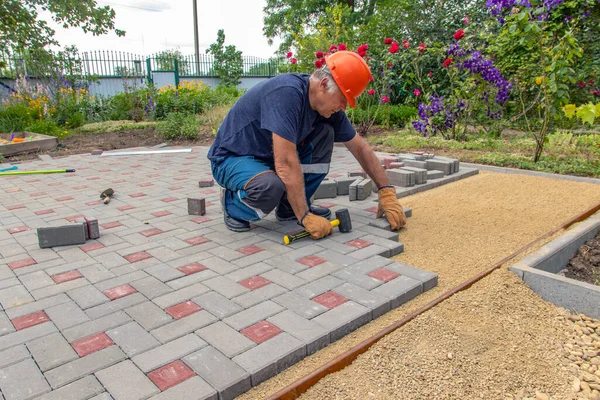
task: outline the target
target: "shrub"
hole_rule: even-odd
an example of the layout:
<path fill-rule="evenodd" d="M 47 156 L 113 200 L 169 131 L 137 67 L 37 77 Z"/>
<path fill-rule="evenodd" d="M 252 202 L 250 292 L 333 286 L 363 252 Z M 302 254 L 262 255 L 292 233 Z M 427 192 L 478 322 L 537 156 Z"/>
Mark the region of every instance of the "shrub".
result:
<path fill-rule="evenodd" d="M 171 85 L 160 88 L 156 96 L 156 117 L 159 119 L 164 119 L 171 113 L 196 114 L 200 114 L 206 109 L 207 99 L 210 95 L 210 88 L 201 82 L 182 81 L 178 87 Z"/>
<path fill-rule="evenodd" d="M 182 113 L 175 112 L 167 115 L 165 120 L 158 123 L 156 128 L 158 133 L 168 140 L 181 139 L 188 139 L 193 140 L 199 138 L 199 125 L 195 116 Z"/>
<path fill-rule="evenodd" d="M 15 104 L 8 104 L 1 108 L 0 109 L 0 132 L 9 132 L 22 131 L 27 126 L 31 124 L 34 120 L 26 104 L 18 103 Z"/>
<path fill-rule="evenodd" d="M 25 128 L 26 131 L 42 134 L 48 135 L 56 137 L 61 138 L 67 133 L 67 131 L 59 128 L 56 122 L 48 120 L 39 120 L 32 123 L 32 124 Z"/>

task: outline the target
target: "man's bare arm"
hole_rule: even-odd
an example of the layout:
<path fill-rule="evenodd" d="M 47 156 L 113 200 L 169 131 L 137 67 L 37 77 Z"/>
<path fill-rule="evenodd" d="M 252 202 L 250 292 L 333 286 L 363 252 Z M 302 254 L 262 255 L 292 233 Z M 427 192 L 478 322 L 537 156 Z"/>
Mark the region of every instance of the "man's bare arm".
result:
<path fill-rule="evenodd" d="M 357 160 L 363 169 L 375 183 L 378 188 L 390 185 L 389 180 L 378 158 L 363 138 L 356 134 L 354 138 L 344 144 Z"/>
<path fill-rule="evenodd" d="M 303 175 L 300 162 L 298 158 L 296 145 L 274 133 L 273 134 L 273 145 L 275 168 L 277 174 L 283 182 L 286 188 L 288 200 L 299 222 L 308 210 L 308 206 L 306 200 Z"/>

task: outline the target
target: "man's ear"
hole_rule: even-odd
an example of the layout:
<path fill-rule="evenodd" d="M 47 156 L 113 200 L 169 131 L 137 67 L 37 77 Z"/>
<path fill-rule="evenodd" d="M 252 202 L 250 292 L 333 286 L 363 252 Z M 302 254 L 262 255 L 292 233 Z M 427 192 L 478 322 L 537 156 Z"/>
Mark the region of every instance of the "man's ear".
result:
<path fill-rule="evenodd" d="M 320 80 L 319 84 L 319 88 L 324 91 L 328 90 L 327 89 L 327 85 L 329 81 L 329 79 L 328 77 L 324 77 Z"/>

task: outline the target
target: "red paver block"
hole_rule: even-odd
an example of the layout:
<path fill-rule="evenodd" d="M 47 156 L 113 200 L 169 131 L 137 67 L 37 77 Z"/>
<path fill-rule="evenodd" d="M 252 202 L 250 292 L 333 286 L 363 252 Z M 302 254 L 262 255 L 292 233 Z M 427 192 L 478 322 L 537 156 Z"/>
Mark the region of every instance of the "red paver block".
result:
<path fill-rule="evenodd" d="M 91 181 L 100 180 L 100 177 L 91 177 L 87 178 L 87 180 Z"/>
<path fill-rule="evenodd" d="M 77 279 L 82 278 L 83 276 L 79 271 L 75 270 L 71 271 L 70 271 L 63 273 L 52 275 L 51 277 L 57 284 Z"/>
<path fill-rule="evenodd" d="M 192 220 L 192 222 L 199 224 L 206 222 L 211 221 L 211 218 L 204 216 L 200 217 L 199 217 Z"/>
<path fill-rule="evenodd" d="M 125 284 L 120 286 L 113 288 L 105 290 L 103 292 L 111 301 L 119 298 L 138 292 L 134 288 L 127 284 Z"/>
<path fill-rule="evenodd" d="M 178 198 L 174 197 L 170 197 L 160 200 L 166 203 L 172 202 L 178 200 Z"/>
<path fill-rule="evenodd" d="M 92 243 L 80 246 L 80 249 L 85 252 L 90 252 L 96 250 L 101 249 L 105 247 L 104 245 L 98 242 L 94 242 L 96 243 Z"/>
<path fill-rule="evenodd" d="M 68 217 L 65 219 L 69 222 L 73 222 L 79 219 L 84 218 L 86 218 L 82 215 L 75 215 L 73 216 Z"/>
<path fill-rule="evenodd" d="M 52 213 L 56 212 L 55 211 L 51 209 L 47 210 L 43 210 L 37 211 L 34 213 L 37 215 L 46 215 Z"/>
<path fill-rule="evenodd" d="M 172 190 L 179 190 L 184 188 L 181 186 L 172 186 L 167 189 Z"/>
<path fill-rule="evenodd" d="M 146 183 L 142 183 L 137 186 L 143 187 L 146 187 L 153 186 L 153 184 L 149 182 L 144 182 Z"/>
<path fill-rule="evenodd" d="M 114 345 L 114 343 L 106 333 L 102 332 L 79 340 L 72 343 L 72 347 L 77 353 L 81 358 L 92 353 L 99 351 L 112 345 Z"/>
<path fill-rule="evenodd" d="M 271 283 L 271 281 L 259 276 L 254 276 L 254 277 L 241 281 L 238 283 L 245 287 L 251 290 L 254 290 L 267 285 Z"/>
<path fill-rule="evenodd" d="M 116 208 L 120 211 L 125 211 L 130 210 L 136 208 L 130 205 L 125 205 L 127 206 L 123 206 Z"/>
<path fill-rule="evenodd" d="M 30 197 L 39 197 L 47 195 L 45 192 L 38 192 L 30 194 Z"/>
<path fill-rule="evenodd" d="M 328 202 L 324 202 L 317 205 L 320 207 L 329 208 L 334 207 L 337 205 L 334 203 Z"/>
<path fill-rule="evenodd" d="M 150 258 L 152 258 L 152 256 L 146 252 L 142 251 L 124 256 L 125 259 L 131 263 L 139 262 L 140 261 Z"/>
<path fill-rule="evenodd" d="M 202 310 L 200 306 L 193 302 L 188 300 L 188 301 L 166 308 L 165 311 L 175 319 L 180 319 Z"/>
<path fill-rule="evenodd" d="M 399 274 L 394 272 L 386 269 L 384 268 L 379 268 L 367 274 L 369 276 L 382 281 L 387 282 L 401 275 Z"/>
<path fill-rule="evenodd" d="M 373 244 L 372 243 L 361 239 L 355 239 L 345 243 L 346 245 L 354 247 L 361 249 L 369 246 Z"/>
<path fill-rule="evenodd" d="M 263 251 L 264 249 L 255 245 L 251 245 L 241 248 L 237 249 L 237 251 L 241 253 L 246 255 L 250 255 Z"/>
<path fill-rule="evenodd" d="M 161 217 L 171 215 L 171 212 L 165 211 L 161 211 L 159 212 L 153 213 L 151 214 L 155 217 Z"/>
<path fill-rule="evenodd" d="M 268 322 L 263 320 L 251 326 L 240 331 L 241 333 L 258 344 L 265 342 L 271 338 L 276 336 L 283 332 L 280 329 Z"/>
<path fill-rule="evenodd" d="M 148 377 L 162 392 L 196 375 L 191 369 L 180 360 L 178 360 L 152 371 L 147 374 Z"/>
<path fill-rule="evenodd" d="M 84 204 L 87 206 L 94 206 L 102 204 L 102 202 L 100 201 L 94 201 L 92 202 L 88 202 Z"/>
<path fill-rule="evenodd" d="M 76 186 L 72 188 L 75 190 L 81 190 L 89 187 L 86 185 L 79 185 L 81 186 Z"/>
<path fill-rule="evenodd" d="M 153 229 L 152 229 L 140 232 L 140 234 L 146 237 L 150 237 L 158 234 L 163 233 L 163 231 L 159 229 L 155 228 Z"/>
<path fill-rule="evenodd" d="M 137 198 L 146 196 L 146 194 L 142 193 L 136 193 L 128 195 L 133 198 Z"/>
<path fill-rule="evenodd" d="M 23 205 L 15 205 L 11 206 L 9 206 L 8 205 L 7 210 L 15 210 L 25 208 L 25 206 Z"/>
<path fill-rule="evenodd" d="M 64 196 L 66 197 L 62 197 L 56 198 L 56 201 L 66 201 L 73 200 L 73 198 L 69 196 Z"/>
<path fill-rule="evenodd" d="M 16 319 L 11 320 L 16 330 L 20 330 L 40 324 L 51 320 L 49 318 L 44 311 L 40 311 L 34 313 L 19 317 L 15 318 Z"/>
<path fill-rule="evenodd" d="M 185 240 L 185 242 L 191 245 L 197 245 L 209 242 L 210 240 L 207 239 L 201 236 L 197 236 L 199 237 L 196 237 Z"/>
<path fill-rule="evenodd" d="M 376 213 L 378 210 L 378 206 L 374 206 L 374 207 L 367 208 L 365 211 Z"/>
<path fill-rule="evenodd" d="M 29 266 L 37 264 L 37 263 L 34 259 L 30 258 L 26 259 L 20 260 L 9 263 L 8 262 L 8 267 L 12 270 Z"/>
<path fill-rule="evenodd" d="M 120 180 L 115 180 L 111 182 L 115 184 L 120 183 L 124 183 L 127 181 L 124 179 L 118 179 Z"/>
<path fill-rule="evenodd" d="M 8 233 L 13 234 L 18 233 L 29 230 L 29 227 L 25 226 L 19 226 L 21 227 L 10 228 L 8 229 Z"/>
<path fill-rule="evenodd" d="M 327 261 L 317 256 L 307 256 L 296 260 L 296 261 L 309 267 L 313 267 L 323 263 Z"/>
<path fill-rule="evenodd" d="M 322 294 L 313 298 L 312 300 L 330 309 L 334 308 L 348 301 L 348 299 L 336 293 L 330 291 Z"/>
<path fill-rule="evenodd" d="M 6 193 L 14 193 L 19 192 L 22 190 L 19 188 L 10 188 L 5 190 Z M 14 179 L 17 177 L 12 178 Z"/>
<path fill-rule="evenodd" d="M 190 275 L 207 269 L 206 267 L 198 263 L 194 263 L 179 267 L 177 269 L 186 275 Z"/>

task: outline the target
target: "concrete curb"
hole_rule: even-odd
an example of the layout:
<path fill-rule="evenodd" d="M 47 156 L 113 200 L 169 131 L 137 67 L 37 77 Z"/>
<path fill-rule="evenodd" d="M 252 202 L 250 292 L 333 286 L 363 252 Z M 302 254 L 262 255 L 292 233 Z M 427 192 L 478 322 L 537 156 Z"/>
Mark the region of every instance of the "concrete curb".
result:
<path fill-rule="evenodd" d="M 519 174 L 565 180 L 590 183 L 596 184 L 600 184 L 600 179 L 574 176 L 557 174 L 534 171 L 524 170 L 512 168 L 500 167 L 478 164 L 471 163 L 461 162 L 461 166 L 494 172 L 504 173 L 511 174 Z"/>
<path fill-rule="evenodd" d="M 600 228 L 600 216 L 593 216 L 583 222 L 556 239 L 540 248 L 537 252 L 526 257 L 508 268 L 512 271 L 545 300 L 574 312 L 581 313 L 596 319 L 600 318 L 600 287 L 561 276 L 556 274 L 567 265 L 569 261 L 577 252 L 578 248 L 588 240 L 596 236 Z"/>

